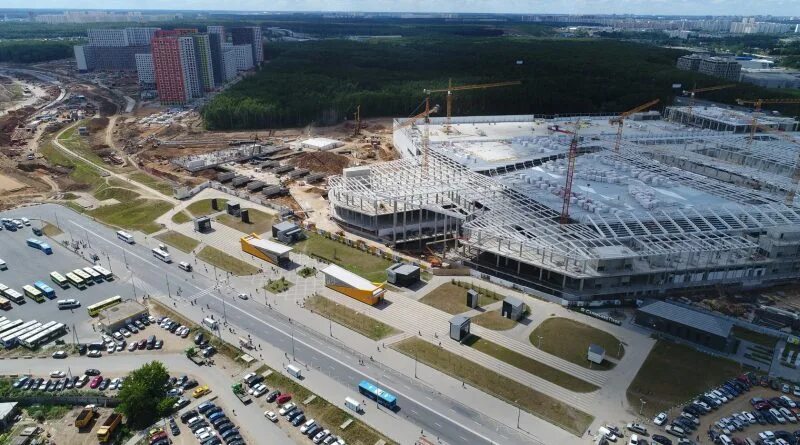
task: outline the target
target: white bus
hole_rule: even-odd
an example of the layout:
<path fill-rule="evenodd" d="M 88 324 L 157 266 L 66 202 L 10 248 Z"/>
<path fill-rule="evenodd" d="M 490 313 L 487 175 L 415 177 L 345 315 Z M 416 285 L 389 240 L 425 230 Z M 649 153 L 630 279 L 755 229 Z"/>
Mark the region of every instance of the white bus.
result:
<path fill-rule="evenodd" d="M 113 274 L 108 270 L 98 265 L 97 266 L 93 266 L 93 269 L 98 273 L 107 281 L 109 281 L 113 279 Z"/>
<path fill-rule="evenodd" d="M 98 282 L 102 282 L 103 278 L 101 274 L 91 267 L 86 267 L 82 268 L 82 270 L 91 277 L 93 281 Z"/>
<path fill-rule="evenodd" d="M 66 273 L 66 279 L 74 286 L 79 289 L 85 289 L 86 285 L 83 279 L 74 273 L 73 272 L 70 272 Z"/>
<path fill-rule="evenodd" d="M 129 233 L 120 230 L 116 232 L 118 239 L 124 241 L 129 244 L 135 244 L 135 240 L 133 236 Z"/>
<path fill-rule="evenodd" d="M 50 341 L 63 335 L 66 331 L 66 326 L 61 323 L 55 323 L 55 324 L 33 336 L 30 336 L 25 339 L 19 339 L 19 341 L 22 345 L 32 349 L 42 344 L 48 343 Z"/>
<path fill-rule="evenodd" d="M 80 306 L 80 302 L 78 300 L 72 299 L 67 299 L 65 300 L 59 300 L 57 301 L 57 305 L 59 309 L 69 309 L 76 308 Z"/>
<path fill-rule="evenodd" d="M 76 275 L 82 279 L 86 285 L 93 285 L 94 281 L 90 275 L 81 269 L 76 269 L 71 272 Z"/>
<path fill-rule="evenodd" d="M 169 253 L 159 248 L 156 248 L 152 249 L 153 256 L 167 263 L 171 263 L 172 261 Z"/>
<path fill-rule="evenodd" d="M 59 273 L 55 271 L 54 271 L 50 273 L 51 280 L 63 289 L 65 289 L 69 288 L 69 283 L 67 279 Z"/>

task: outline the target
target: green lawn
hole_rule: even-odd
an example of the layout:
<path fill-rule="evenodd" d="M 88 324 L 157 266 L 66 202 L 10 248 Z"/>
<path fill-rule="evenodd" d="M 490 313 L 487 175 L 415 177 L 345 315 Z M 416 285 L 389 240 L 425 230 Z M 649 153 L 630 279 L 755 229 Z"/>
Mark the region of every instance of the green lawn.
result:
<path fill-rule="evenodd" d="M 311 232 L 306 232 L 308 238 L 293 245 L 295 251 L 321 258 L 329 262 L 334 263 L 373 282 L 386 282 L 386 276 L 385 269 L 392 265 L 390 261 L 346 245 Z"/>
<path fill-rule="evenodd" d="M 174 231 L 168 231 L 155 236 L 155 238 L 161 241 L 186 253 L 192 252 L 200 243 L 199 241 L 190 237 Z"/>
<path fill-rule="evenodd" d="M 70 156 L 60 149 L 51 141 L 45 141 L 40 146 L 40 151 L 45 158 L 52 164 L 70 169 L 69 177 L 76 182 L 83 185 L 88 188 L 94 188 L 105 184 L 105 180 L 95 168 L 88 163 L 79 159 Z"/>
<path fill-rule="evenodd" d="M 742 372 L 739 364 L 723 358 L 711 356 L 686 346 L 660 340 L 656 344 L 641 367 L 626 393 L 629 404 L 638 411 L 641 405 L 641 400 L 645 401 L 644 412 L 650 416 L 684 402 L 694 396 Z"/>
<path fill-rule="evenodd" d="M 497 310 L 488 311 L 471 318 L 472 322 L 473 323 L 488 329 L 497 330 L 508 330 L 514 328 L 518 323 L 515 321 L 502 316 L 499 309 Z"/>
<path fill-rule="evenodd" d="M 173 185 L 166 181 L 143 172 L 139 171 L 127 175 L 131 180 L 147 186 L 167 196 L 173 196 Z"/>
<path fill-rule="evenodd" d="M 600 365 L 588 361 L 587 356 L 589 345 L 593 343 L 602 346 L 605 350 L 607 356 L 619 359 L 624 355 L 624 348 L 619 348 L 620 341 L 609 333 L 593 327 L 567 318 L 553 317 L 546 320 L 536 327 L 529 337 L 530 342 L 535 346 L 539 345 L 539 336 L 543 337 L 541 343 L 542 350 L 584 367 L 599 370 L 609 370 L 615 365 L 607 360 Z M 617 354 L 621 349 L 621 355 Z"/>
<path fill-rule="evenodd" d="M 526 356 L 484 339 L 473 335 L 465 344 L 497 359 L 563 387 L 572 391 L 582 393 L 595 391 L 599 389 L 596 385 L 592 384 Z"/>
<path fill-rule="evenodd" d="M 115 199 L 120 202 L 123 202 L 133 200 L 139 197 L 139 193 L 125 188 L 111 187 L 104 187 L 102 186 L 94 192 L 94 197 L 101 201 L 109 199 Z"/>
<path fill-rule="evenodd" d="M 63 233 L 63 231 L 58 227 L 46 221 L 42 229 L 45 235 L 50 237 L 54 237 L 59 235 Z"/>
<path fill-rule="evenodd" d="M 282 293 L 286 291 L 293 286 L 293 283 L 287 280 L 283 277 L 279 278 L 281 279 L 275 280 L 271 280 L 263 288 L 268 291 L 274 294 Z"/>
<path fill-rule="evenodd" d="M 770 349 L 774 349 L 778 339 L 772 336 L 756 332 L 739 326 L 733 326 L 732 332 L 734 336 L 740 339 L 745 340 L 758 345 L 761 345 Z"/>
<path fill-rule="evenodd" d="M 227 199 L 217 198 L 218 206 L 220 210 L 215 210 L 211 208 L 211 199 L 205 199 L 196 201 L 190 204 L 186 208 L 186 210 L 196 217 L 205 216 L 222 211 L 226 210 Z"/>
<path fill-rule="evenodd" d="M 254 233 L 258 234 L 262 234 L 271 230 L 271 228 L 275 221 L 275 216 L 253 209 L 248 209 L 250 221 L 249 223 L 243 223 L 240 218 L 226 213 L 216 217 L 216 221 L 220 223 L 228 226 L 246 234 L 250 234 Z"/>
<path fill-rule="evenodd" d="M 149 234 L 157 231 L 161 229 L 160 225 L 154 222 L 156 218 L 170 210 L 172 206 L 170 203 L 158 200 L 138 199 L 107 206 L 103 206 L 87 212 L 91 216 L 102 222 L 112 226 L 119 227 L 125 229 L 142 231 Z"/>
<path fill-rule="evenodd" d="M 87 122 L 83 121 L 70 128 L 63 133 L 61 135 L 58 140 L 66 148 L 75 152 L 89 161 L 95 164 L 105 166 L 105 163 L 91 148 L 86 137 L 77 134 L 77 128 Z"/>
<path fill-rule="evenodd" d="M 181 211 L 176 213 L 171 218 L 172 222 L 179 224 L 186 223 L 192 221 L 192 219 L 185 211 Z"/>
<path fill-rule="evenodd" d="M 390 326 L 385 324 L 373 318 L 342 305 L 322 296 L 315 295 L 306 300 L 305 307 L 330 319 L 340 324 L 373 340 L 379 340 L 401 332 Z"/>
<path fill-rule="evenodd" d="M 240 276 L 247 275 L 255 275 L 259 269 L 250 264 L 238 259 L 210 246 L 206 246 L 197 254 L 197 258 L 202 260 L 221 269 L 229 272 L 234 275 Z"/>
<path fill-rule="evenodd" d="M 444 373 L 448 374 L 500 399 L 512 404 L 577 436 L 582 436 L 593 420 L 593 416 L 577 409 L 559 400 L 555 399 L 500 374 L 418 338 L 412 337 L 394 344 L 393 348 Z"/>
<path fill-rule="evenodd" d="M 457 314 L 472 310 L 467 304 L 466 298 L 468 289 L 448 282 L 441 285 L 431 291 L 418 301 L 452 314 Z M 485 294 L 479 293 L 479 305 L 484 306 L 498 301 Z"/>

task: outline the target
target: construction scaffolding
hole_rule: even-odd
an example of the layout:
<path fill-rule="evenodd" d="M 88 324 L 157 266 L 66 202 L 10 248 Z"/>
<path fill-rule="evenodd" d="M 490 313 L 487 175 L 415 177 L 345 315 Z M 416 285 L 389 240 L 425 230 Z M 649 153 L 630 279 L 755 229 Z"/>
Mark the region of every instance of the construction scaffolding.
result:
<path fill-rule="evenodd" d="M 449 242 L 449 254 L 456 254 L 463 263 L 523 286 L 571 299 L 631 298 L 681 289 L 700 289 L 723 285 L 755 286 L 800 277 L 800 216 L 795 208 L 784 205 L 778 189 L 792 184 L 787 174 L 794 169 L 797 146 L 765 136 L 744 151 L 746 136 L 729 132 L 687 131 L 660 135 L 645 131 L 624 136 L 619 152 L 614 153 L 615 132 L 598 130 L 581 141 L 572 196 L 569 224 L 558 224 L 563 193 L 563 155 L 534 166 L 511 158 L 501 167 L 479 173 L 440 145 L 431 145 L 427 169 L 422 169 L 420 157 L 410 156 L 397 161 L 349 169 L 329 180 L 332 217 L 344 228 L 391 245 L 402 245 L 423 250 L 429 244 Z M 735 173 L 751 182 L 729 181 L 683 167 L 676 160 Z M 750 188 L 752 181 L 766 181 L 774 175 L 785 179 L 773 182 L 773 190 Z M 411 128 L 401 134 L 416 143 L 419 129 Z M 766 155 L 772 148 L 780 152 L 771 158 Z"/>

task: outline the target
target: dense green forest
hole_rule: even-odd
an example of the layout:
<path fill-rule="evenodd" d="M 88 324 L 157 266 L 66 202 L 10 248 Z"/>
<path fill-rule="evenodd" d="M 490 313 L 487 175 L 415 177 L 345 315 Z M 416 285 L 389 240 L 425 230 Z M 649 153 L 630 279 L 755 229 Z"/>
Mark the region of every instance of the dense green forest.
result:
<path fill-rule="evenodd" d="M 620 112 L 656 98 L 669 105 L 674 94 L 672 84 L 679 83 L 685 87 L 718 85 L 721 80 L 675 69 L 675 59 L 686 52 L 627 42 L 600 40 L 514 39 L 510 38 L 477 39 L 454 37 L 361 42 L 336 40 L 268 44 L 265 49 L 270 61 L 256 74 L 214 98 L 202 111 L 207 127 L 213 129 L 247 129 L 332 124 L 350 117 L 360 103 L 362 116 L 410 116 L 424 98 L 423 88 L 443 88 L 450 76 L 456 85 L 521 79 L 525 84 L 518 86 L 456 93 L 453 115 L 510 114 L 538 114 Z M 739 87 L 705 94 L 703 98 L 731 103 L 738 97 L 775 97 L 781 93 L 743 84 Z M 434 95 L 432 101 L 444 105 L 444 95 Z"/>
<path fill-rule="evenodd" d="M 0 62 L 27 63 L 41 62 L 66 58 L 73 57 L 73 46 L 78 42 L 74 41 L 50 40 L 45 41 L 41 40 L 15 40 L 0 42 Z"/>

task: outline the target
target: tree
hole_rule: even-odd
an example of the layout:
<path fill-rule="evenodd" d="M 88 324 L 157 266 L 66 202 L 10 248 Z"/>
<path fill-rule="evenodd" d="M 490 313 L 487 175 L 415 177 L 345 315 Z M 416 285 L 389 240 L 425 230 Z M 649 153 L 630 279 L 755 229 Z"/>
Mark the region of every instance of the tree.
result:
<path fill-rule="evenodd" d="M 153 361 L 131 372 L 118 396 L 121 402 L 118 408 L 128 419 L 128 424 L 135 428 L 141 428 L 150 425 L 160 418 L 170 413 L 173 402 L 172 398 L 166 396 L 165 389 L 169 380 L 169 374 L 166 368 L 161 362 Z"/>

